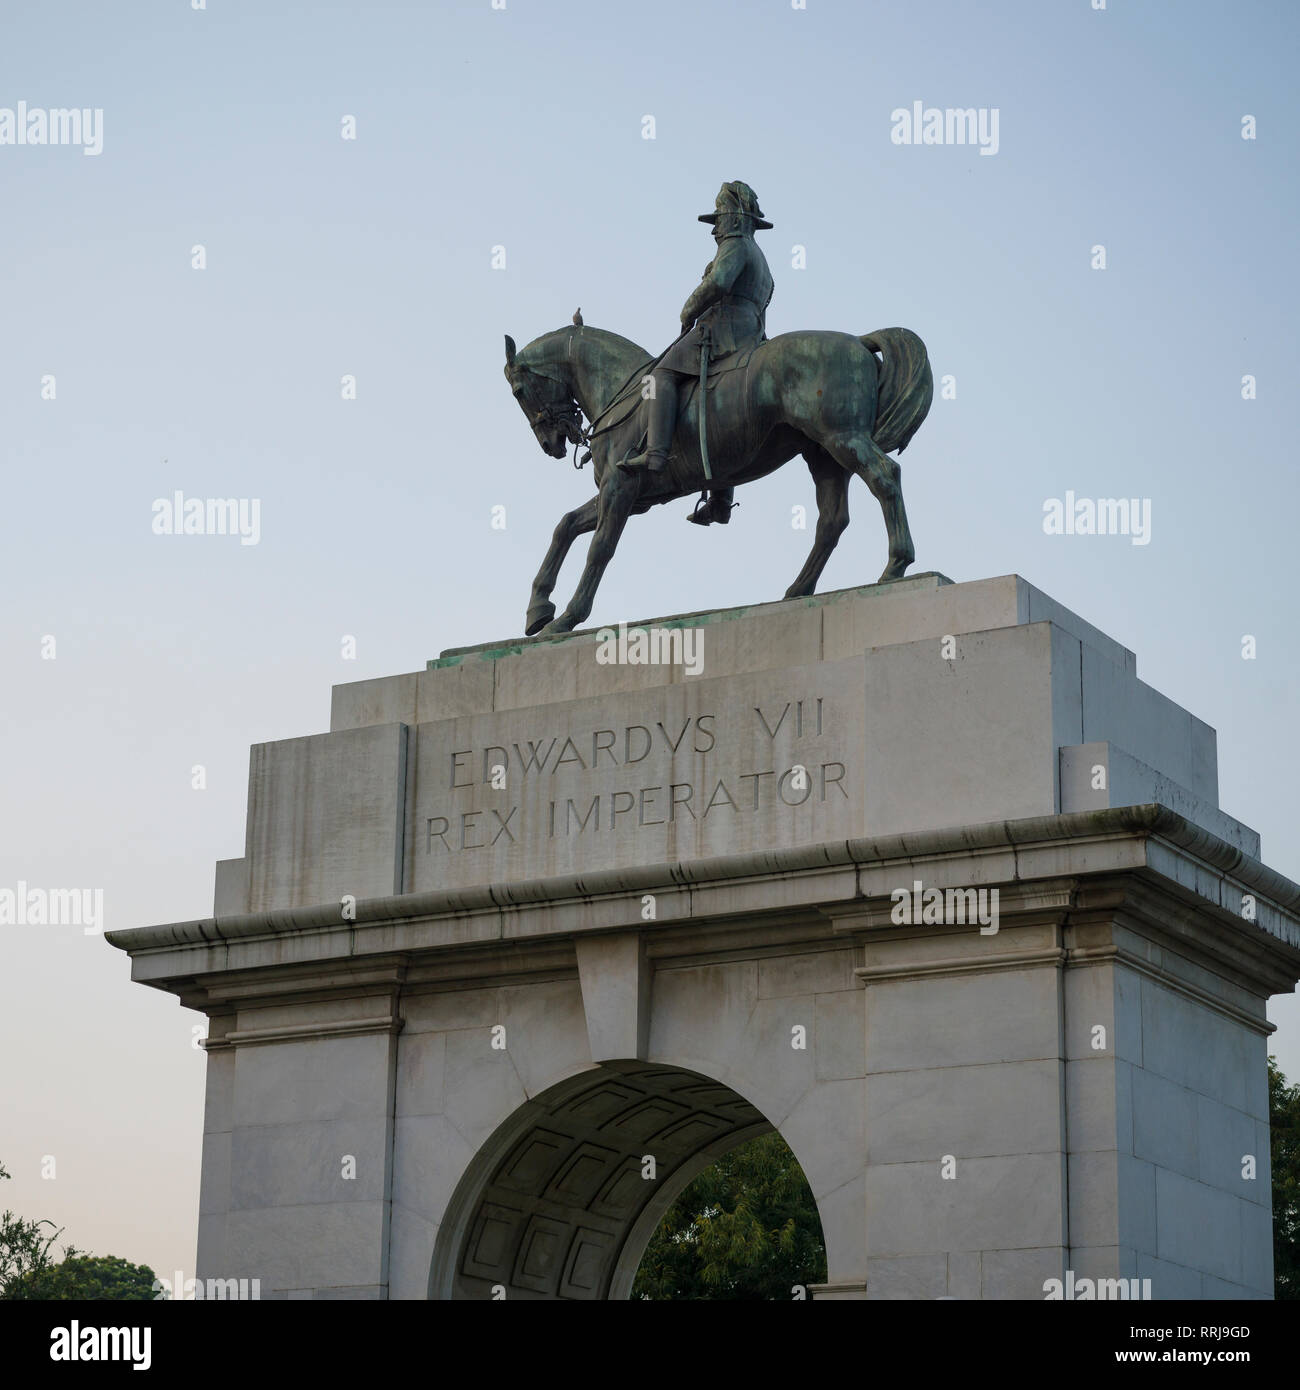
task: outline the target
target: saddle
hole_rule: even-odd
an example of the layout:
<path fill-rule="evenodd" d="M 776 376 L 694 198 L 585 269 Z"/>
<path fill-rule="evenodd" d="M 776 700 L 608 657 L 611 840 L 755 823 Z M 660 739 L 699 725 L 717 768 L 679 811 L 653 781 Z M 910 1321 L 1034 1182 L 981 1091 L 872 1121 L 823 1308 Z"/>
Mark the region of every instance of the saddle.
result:
<path fill-rule="evenodd" d="M 636 372 L 621 393 L 592 422 L 592 434 L 604 433 L 623 424 L 637 412 L 644 402 L 639 390 L 641 380 L 652 371 L 655 364 L 650 362 Z M 714 391 L 722 374 L 746 368 L 756 347 L 762 344 L 755 345 L 723 354 L 709 360 L 706 382 L 707 390 Z M 680 428 L 682 421 L 696 409 L 695 402 L 699 386 L 698 373 L 688 378 L 680 390 L 676 426 Z"/>
<path fill-rule="evenodd" d="M 760 343 L 752 346 L 723 354 L 716 359 L 711 359 L 708 365 L 706 382 L 708 389 L 713 390 L 717 383 L 715 378 L 724 373 L 736 370 L 743 370 L 749 363 L 755 349 Z M 698 372 L 693 380 L 698 387 Z"/>

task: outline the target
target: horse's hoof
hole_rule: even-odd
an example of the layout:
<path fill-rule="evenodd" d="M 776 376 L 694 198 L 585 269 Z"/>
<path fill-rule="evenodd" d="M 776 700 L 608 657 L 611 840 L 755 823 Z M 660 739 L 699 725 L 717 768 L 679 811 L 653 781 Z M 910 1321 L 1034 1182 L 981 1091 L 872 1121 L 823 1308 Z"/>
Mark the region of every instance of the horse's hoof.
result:
<path fill-rule="evenodd" d="M 913 561 L 904 561 L 902 562 L 892 562 L 887 566 L 878 579 L 877 583 L 891 582 L 905 577 L 906 570 Z"/>
<path fill-rule="evenodd" d="M 555 606 L 552 602 L 544 601 L 529 608 L 526 617 L 526 635 L 530 636 L 538 634 L 555 616 Z"/>

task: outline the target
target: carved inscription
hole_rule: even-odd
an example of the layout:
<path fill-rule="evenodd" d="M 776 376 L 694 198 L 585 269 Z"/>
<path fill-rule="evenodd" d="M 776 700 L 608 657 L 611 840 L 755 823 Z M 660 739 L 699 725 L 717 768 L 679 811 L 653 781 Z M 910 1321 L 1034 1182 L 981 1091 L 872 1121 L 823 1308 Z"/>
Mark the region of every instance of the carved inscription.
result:
<path fill-rule="evenodd" d="M 821 738 L 826 720 L 825 700 L 819 697 L 751 707 L 754 736 L 744 746 L 771 749 L 767 762 L 744 766 L 720 743 L 717 716 L 707 712 L 649 724 L 629 723 L 566 734 L 449 750 L 443 762 L 441 806 L 422 817 L 423 852 L 429 856 L 497 849 L 519 843 L 524 836 L 587 837 L 623 830 L 687 824 L 787 808 L 793 816 L 803 807 L 849 799 L 846 763 L 819 754 L 805 762 L 798 758 L 799 740 Z M 467 794 L 495 792 L 506 792 L 505 805 L 468 810 L 454 807 Z M 574 791 L 573 778 L 581 779 L 581 790 Z"/>

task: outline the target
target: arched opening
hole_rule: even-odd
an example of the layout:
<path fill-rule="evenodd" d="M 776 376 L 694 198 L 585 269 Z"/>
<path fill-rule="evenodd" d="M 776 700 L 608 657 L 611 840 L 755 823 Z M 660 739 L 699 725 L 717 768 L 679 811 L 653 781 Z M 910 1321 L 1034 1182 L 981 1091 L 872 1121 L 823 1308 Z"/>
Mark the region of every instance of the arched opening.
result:
<path fill-rule="evenodd" d="M 772 1130 L 736 1145 L 716 1159 L 683 1188 L 656 1229 L 640 1259 L 631 1294 L 633 1301 L 773 1301 L 808 1300 L 811 1287 L 827 1283 L 827 1252 L 816 1201 L 801 1165 L 779 1131 Z"/>
<path fill-rule="evenodd" d="M 644 1249 L 667 1211 L 688 1183 L 727 1151 L 774 1128 L 756 1108 L 728 1086 L 689 1070 L 641 1062 L 612 1062 L 584 1072 L 545 1091 L 521 1107 L 493 1135 L 467 1168 L 442 1222 L 430 1272 L 431 1299 L 603 1300 L 628 1298 Z"/>

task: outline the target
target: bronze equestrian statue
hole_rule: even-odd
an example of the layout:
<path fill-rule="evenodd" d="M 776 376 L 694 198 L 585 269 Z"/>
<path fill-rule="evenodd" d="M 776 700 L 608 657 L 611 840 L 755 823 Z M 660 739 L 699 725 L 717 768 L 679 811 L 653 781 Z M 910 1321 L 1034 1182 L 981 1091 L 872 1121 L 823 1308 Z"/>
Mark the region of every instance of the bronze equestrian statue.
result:
<path fill-rule="evenodd" d="M 681 313 L 682 334 L 657 360 L 620 335 L 585 326 L 575 313 L 573 325 L 545 334 L 520 349 L 506 336 L 506 377 L 544 452 L 566 458 L 568 443 L 588 447 L 598 495 L 561 519 L 534 583 L 525 623 L 527 634 L 569 632 L 589 616 L 598 585 L 629 516 L 699 491 L 703 495 L 690 519 L 705 525 L 729 520 L 734 486 L 766 475 L 801 454 L 814 479 L 818 518 L 812 551 L 785 598 L 811 594 L 848 521 L 848 482 L 854 473 L 864 480 L 882 507 L 890 549 L 881 582 L 901 578 L 915 557 L 901 492 L 901 469 L 889 453 L 902 452 L 927 415 L 934 388 L 924 342 L 908 329 L 890 328 L 863 335 L 811 330 L 765 337 L 765 311 L 772 294 L 772 275 L 752 233 L 767 228 L 752 188 L 736 181 L 722 185 L 714 212 L 700 219 L 713 224 L 718 251 Z M 559 618 L 550 597 L 566 553 L 578 535 L 595 531 L 579 586 Z"/>

